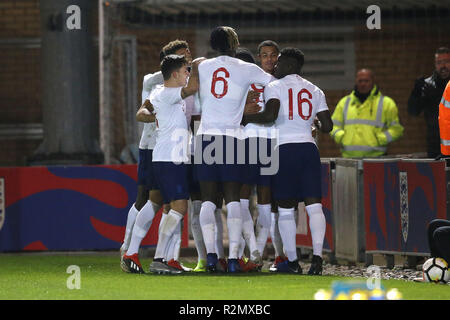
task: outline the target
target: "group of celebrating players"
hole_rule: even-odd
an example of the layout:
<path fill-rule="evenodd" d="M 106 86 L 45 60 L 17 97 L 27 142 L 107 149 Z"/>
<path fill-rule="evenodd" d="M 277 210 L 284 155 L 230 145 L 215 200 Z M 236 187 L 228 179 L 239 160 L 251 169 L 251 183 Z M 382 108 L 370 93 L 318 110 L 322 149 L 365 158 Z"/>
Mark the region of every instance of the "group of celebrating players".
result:
<path fill-rule="evenodd" d="M 295 211 L 300 201 L 304 202 L 308 214 L 313 246 L 313 258 L 308 274 L 319 276 L 322 272 L 322 250 L 326 227 L 326 223 L 321 204 L 321 166 L 319 153 L 312 134 L 313 123 L 321 132 L 330 133 L 333 125 L 324 94 L 318 87 L 299 76 L 305 59 L 303 53 L 297 48 L 280 49 L 274 41 L 265 40 L 258 47 L 259 67 L 249 51 L 239 47 L 238 36 L 233 28 L 222 26 L 214 29 L 210 36 L 210 47 L 218 53 L 216 58 L 198 58 L 193 61 L 186 41 L 174 40 L 161 49 L 161 71 L 144 76 L 142 104 L 136 115 L 138 121 L 145 122 L 139 147 L 138 192 L 136 201 L 128 213 L 125 236 L 121 249 L 121 267 L 124 272 L 144 273 L 138 254 L 139 247 L 150 227 L 156 212 L 164 207 L 158 230 L 158 240 L 155 255 L 150 267 L 150 272 L 160 274 L 177 274 L 189 271 L 227 272 L 231 273 L 260 271 L 263 265 L 262 256 L 269 234 L 274 246 L 276 258 L 269 270 L 274 272 L 303 273 L 297 257 Z M 183 215 L 188 211 L 188 199 L 191 203 L 189 220 L 198 255 L 197 266 L 193 270 L 182 265 L 179 261 Z M 226 260 L 223 244 L 222 201 L 226 204 L 229 251 Z M 258 215 L 255 227 L 249 208 L 249 198 L 256 185 Z M 250 254 L 249 259 L 243 259 L 245 244 Z"/>

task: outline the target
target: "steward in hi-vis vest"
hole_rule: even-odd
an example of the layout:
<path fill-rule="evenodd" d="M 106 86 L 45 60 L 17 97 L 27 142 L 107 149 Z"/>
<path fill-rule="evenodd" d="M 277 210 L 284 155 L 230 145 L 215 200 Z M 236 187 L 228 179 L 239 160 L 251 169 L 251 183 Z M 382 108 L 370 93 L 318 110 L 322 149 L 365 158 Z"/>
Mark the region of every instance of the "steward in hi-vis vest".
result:
<path fill-rule="evenodd" d="M 344 97 L 340 100 L 333 113 L 332 118 L 334 126 L 330 134 L 333 139 L 341 146 L 342 156 L 352 158 L 377 157 L 386 154 L 387 147 L 388 143 L 396 140 L 402 136 L 404 128 L 399 122 L 397 106 L 391 98 L 383 95 L 373 83 L 373 75 L 371 71 L 367 69 L 362 69 L 357 74 L 355 90 L 350 94 Z"/>

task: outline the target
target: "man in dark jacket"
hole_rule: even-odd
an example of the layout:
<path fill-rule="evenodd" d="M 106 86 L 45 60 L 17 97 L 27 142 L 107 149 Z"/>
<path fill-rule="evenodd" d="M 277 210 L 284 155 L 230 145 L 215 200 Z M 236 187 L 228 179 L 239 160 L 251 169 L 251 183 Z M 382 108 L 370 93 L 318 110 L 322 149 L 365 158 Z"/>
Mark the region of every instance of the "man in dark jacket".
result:
<path fill-rule="evenodd" d="M 446 47 L 440 47 L 435 54 L 435 70 L 431 76 L 425 79 L 425 77 L 418 78 L 415 82 L 414 88 L 408 100 L 408 113 L 417 117 L 423 110 L 427 128 L 427 154 L 429 158 L 435 158 L 440 156 L 440 140 L 438 119 L 439 109 L 439 104 L 444 90 L 450 78 L 450 49 Z"/>

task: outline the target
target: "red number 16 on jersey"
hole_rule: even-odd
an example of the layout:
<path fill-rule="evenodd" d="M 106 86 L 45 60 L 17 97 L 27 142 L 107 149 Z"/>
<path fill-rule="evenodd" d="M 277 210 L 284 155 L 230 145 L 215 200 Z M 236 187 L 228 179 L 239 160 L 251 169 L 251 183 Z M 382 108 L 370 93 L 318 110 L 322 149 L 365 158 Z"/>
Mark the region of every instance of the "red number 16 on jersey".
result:
<path fill-rule="evenodd" d="M 228 79 L 230 75 L 228 71 L 223 67 L 221 67 L 214 72 L 213 75 L 211 86 L 211 91 L 212 95 L 218 99 L 219 99 L 223 97 L 227 94 L 228 88 L 228 83 L 226 79 L 227 77 Z M 222 82 L 223 86 L 222 93 L 217 93 L 216 90 L 216 83 L 218 82 Z M 224 76 L 218 76 L 219 71 L 220 72 L 224 72 Z"/>
<path fill-rule="evenodd" d="M 299 115 L 303 120 L 307 120 L 311 117 L 312 113 L 312 104 L 310 100 L 311 98 L 312 100 L 312 95 L 307 89 L 303 89 L 298 92 L 297 96 L 298 110 Z M 293 90 L 291 87 L 288 91 L 289 97 L 289 120 L 293 120 Z M 302 104 L 305 103 L 308 105 L 308 110 L 305 116 L 305 113 L 304 115 Z M 304 98 L 303 99 L 302 94 L 306 93 L 307 97 L 308 98 Z"/>

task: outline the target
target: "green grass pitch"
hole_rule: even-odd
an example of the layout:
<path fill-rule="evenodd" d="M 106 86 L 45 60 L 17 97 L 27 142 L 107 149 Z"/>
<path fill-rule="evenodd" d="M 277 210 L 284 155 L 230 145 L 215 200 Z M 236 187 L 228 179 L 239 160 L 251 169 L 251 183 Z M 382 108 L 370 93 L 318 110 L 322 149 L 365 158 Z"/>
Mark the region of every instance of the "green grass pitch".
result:
<path fill-rule="evenodd" d="M 45 255 L 31 254 L 0 254 L 0 299 L 53 300 L 88 300 L 92 299 L 123 300 L 129 299 L 136 300 L 144 299 L 157 300 L 311 300 L 318 289 L 330 289 L 334 280 L 350 280 L 350 278 L 325 276 L 312 277 L 308 276 L 272 274 L 268 272 L 234 275 L 215 275 L 191 273 L 185 275 L 165 276 L 149 274 L 141 275 L 123 273 L 120 268 L 118 255 L 92 254 L 70 254 Z M 417 283 L 398 280 L 382 280 L 382 285 L 387 289 L 398 288 L 404 299 L 419 299 L 450 300 L 450 286 L 425 283 Z M 80 289 L 68 289 L 67 284 L 68 279 L 72 274 L 67 273 L 67 268 L 72 265 L 80 267 Z M 142 259 L 143 268 L 147 270 L 152 259 Z"/>

